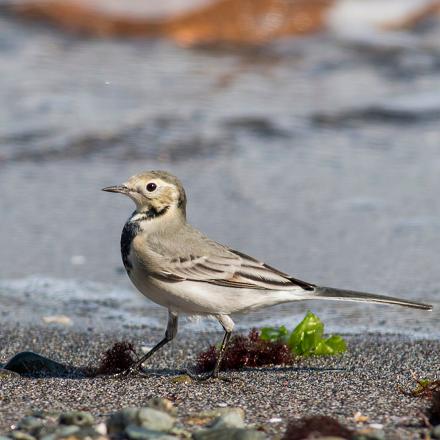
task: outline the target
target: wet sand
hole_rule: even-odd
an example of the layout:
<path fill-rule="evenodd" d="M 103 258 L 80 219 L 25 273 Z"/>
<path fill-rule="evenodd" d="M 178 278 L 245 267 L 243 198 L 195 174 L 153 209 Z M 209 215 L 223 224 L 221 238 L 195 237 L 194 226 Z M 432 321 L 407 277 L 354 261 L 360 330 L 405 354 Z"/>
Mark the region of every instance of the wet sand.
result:
<path fill-rule="evenodd" d="M 413 373 L 418 377 L 438 378 L 440 361 L 440 342 L 425 340 L 411 340 L 401 336 L 369 334 L 348 337 L 349 350 L 344 356 L 305 359 L 290 367 L 253 369 L 224 373 L 232 382 L 217 381 L 180 383 L 174 381 L 180 370 L 194 361 L 195 353 L 221 338 L 221 334 L 202 334 L 183 332 L 173 344 L 154 357 L 150 364 L 151 377 L 132 377 L 124 379 L 100 378 L 89 379 L 71 378 L 3 378 L 1 382 L 1 405 L 0 432 L 4 432 L 30 410 L 37 409 L 58 411 L 76 409 L 91 411 L 98 419 L 104 419 L 108 413 L 127 406 L 141 406 L 154 396 L 167 397 L 176 403 L 181 421 L 188 415 L 220 406 L 238 406 L 244 409 L 247 423 L 265 427 L 271 437 L 284 432 L 288 418 L 314 414 L 331 415 L 352 428 L 359 428 L 373 424 L 382 424 L 388 439 L 411 439 L 425 431 L 421 415 L 428 405 L 426 400 L 405 396 L 398 387 L 411 390 L 414 386 Z M 7 326 L 1 330 L 0 362 L 4 362 L 18 351 L 29 349 L 76 366 L 92 365 L 101 352 L 111 346 L 115 340 L 127 339 L 139 346 L 152 344 L 161 337 L 161 333 L 148 330 L 112 333 L 81 332 L 56 326 L 29 328 Z M 356 424 L 352 416 L 358 412 L 369 417 L 365 424 Z M 281 418 L 281 422 L 269 422 L 273 418 Z"/>

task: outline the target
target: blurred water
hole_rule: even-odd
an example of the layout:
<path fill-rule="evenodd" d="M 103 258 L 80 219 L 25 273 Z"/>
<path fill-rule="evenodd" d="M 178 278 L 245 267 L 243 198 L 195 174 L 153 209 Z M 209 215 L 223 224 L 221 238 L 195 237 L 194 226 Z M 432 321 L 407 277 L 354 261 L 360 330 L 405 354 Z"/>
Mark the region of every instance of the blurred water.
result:
<path fill-rule="evenodd" d="M 363 34 L 361 38 L 326 35 L 277 42 L 260 49 L 233 51 L 183 49 L 164 41 L 83 39 L 0 16 L 0 114 L 0 244 L 0 303 L 5 321 L 38 319 L 47 314 L 66 313 L 80 326 L 164 325 L 165 315 L 135 293 L 121 267 L 118 245 L 120 230 L 132 207 L 128 199 L 99 192 L 100 187 L 119 183 L 140 170 L 159 168 L 171 170 L 182 179 L 188 192 L 190 221 L 215 238 L 304 279 L 328 285 L 382 292 L 439 304 L 440 208 L 438 198 L 440 183 L 440 53 L 438 24 L 432 22 L 405 34 Z M 241 318 L 241 326 L 294 322 L 310 306 L 323 317 L 330 330 L 360 331 L 371 330 L 438 336 L 439 311 L 430 315 L 371 306 L 308 303 L 281 306 Z"/>

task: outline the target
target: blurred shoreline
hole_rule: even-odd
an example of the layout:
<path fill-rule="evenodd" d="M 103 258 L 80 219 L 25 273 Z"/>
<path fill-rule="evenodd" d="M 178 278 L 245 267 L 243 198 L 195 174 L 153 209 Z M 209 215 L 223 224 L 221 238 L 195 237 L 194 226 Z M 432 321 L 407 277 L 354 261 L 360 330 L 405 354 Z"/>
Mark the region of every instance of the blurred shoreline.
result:
<path fill-rule="evenodd" d="M 3 4 L 11 13 L 33 20 L 50 23 L 70 32 L 103 37 L 115 36 L 124 37 L 131 36 L 168 38 L 183 46 L 254 45 L 258 46 L 280 38 L 310 35 L 318 32 L 329 31 L 333 34 L 359 36 L 369 31 L 382 32 L 394 32 L 411 29 L 420 24 L 433 19 L 440 21 L 440 2 L 436 0 L 389 0 L 385 3 L 377 0 L 366 2 L 355 0 L 195 0 L 169 0 L 162 2 L 128 0 L 122 4 L 116 0 L 3 0 Z"/>

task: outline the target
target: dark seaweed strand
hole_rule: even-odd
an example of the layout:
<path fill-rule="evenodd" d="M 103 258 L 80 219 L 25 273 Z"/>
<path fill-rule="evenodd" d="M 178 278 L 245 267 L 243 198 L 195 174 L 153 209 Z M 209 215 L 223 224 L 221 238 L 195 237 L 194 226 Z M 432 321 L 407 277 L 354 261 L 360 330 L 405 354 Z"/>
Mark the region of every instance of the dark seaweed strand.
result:
<path fill-rule="evenodd" d="M 133 212 L 129 220 L 125 224 L 121 236 L 121 253 L 124 266 L 128 273 L 129 273 L 132 268 L 132 264 L 130 262 L 128 258 L 130 251 L 132 241 L 141 230 L 140 222 L 144 220 L 149 220 L 161 216 L 165 214 L 169 208 L 167 205 L 166 207 L 159 211 L 154 208 L 150 208 L 148 211 L 144 212 L 142 216 L 135 220 L 132 220 L 137 213 L 136 211 Z"/>

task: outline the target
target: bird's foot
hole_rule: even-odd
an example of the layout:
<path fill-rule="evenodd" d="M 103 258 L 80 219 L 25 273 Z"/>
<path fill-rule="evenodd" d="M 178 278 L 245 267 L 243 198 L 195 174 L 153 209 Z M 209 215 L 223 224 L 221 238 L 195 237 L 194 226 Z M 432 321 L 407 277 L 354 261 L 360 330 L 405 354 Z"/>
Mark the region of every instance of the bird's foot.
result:
<path fill-rule="evenodd" d="M 113 378 L 124 378 L 135 375 L 143 377 L 149 377 L 148 373 L 142 368 L 142 364 L 136 363 L 133 364 L 133 365 L 126 369 L 120 372 L 113 374 L 108 377 Z"/>

